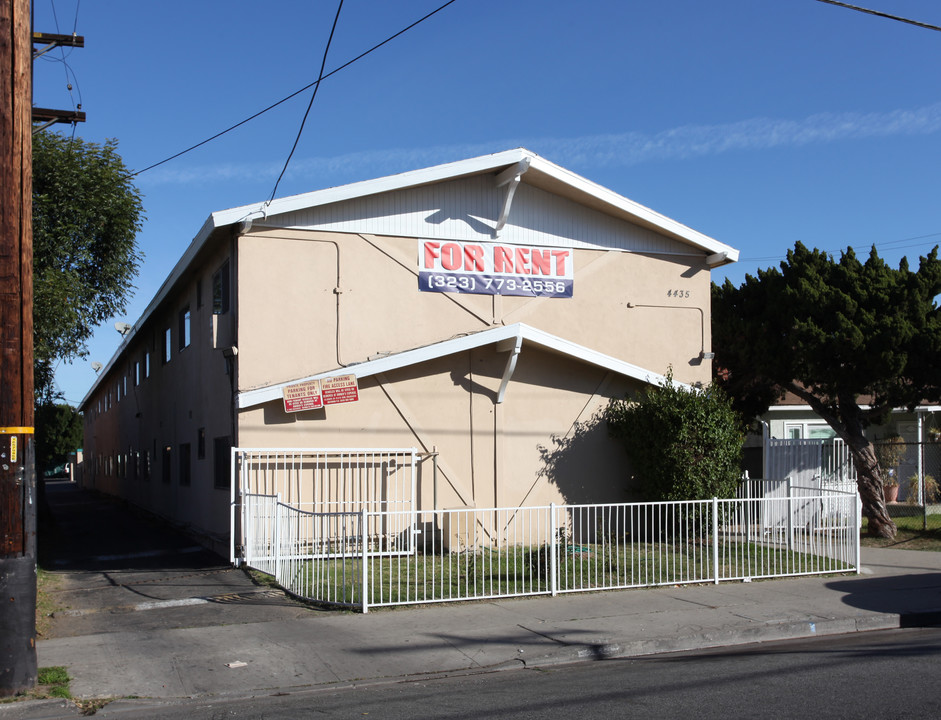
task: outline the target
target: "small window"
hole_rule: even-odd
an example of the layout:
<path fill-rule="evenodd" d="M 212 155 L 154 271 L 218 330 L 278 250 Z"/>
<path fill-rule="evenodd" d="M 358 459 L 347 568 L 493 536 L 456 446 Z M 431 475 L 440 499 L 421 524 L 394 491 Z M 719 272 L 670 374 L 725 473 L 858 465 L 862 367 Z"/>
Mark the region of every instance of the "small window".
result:
<path fill-rule="evenodd" d="M 134 370 L 135 382 L 134 381 L 135 386 L 139 386 L 141 381 L 141 365 L 140 361 L 135 361 L 135 366 Z"/>
<path fill-rule="evenodd" d="M 199 428 L 197 432 L 197 459 L 204 459 L 205 457 L 206 444 L 205 441 L 205 428 Z"/>
<path fill-rule="evenodd" d="M 172 355 L 172 329 L 168 327 L 164 330 L 163 341 L 163 363 L 165 364 L 170 362 Z"/>
<path fill-rule="evenodd" d="M 164 484 L 170 484 L 172 475 L 171 468 L 171 446 L 167 445 L 162 449 L 162 465 L 161 469 L 162 475 L 161 479 Z"/>
<path fill-rule="evenodd" d="M 213 314 L 226 314 L 229 310 L 229 287 L 230 283 L 229 274 L 229 262 L 227 259 L 220 268 L 212 275 L 212 308 Z"/>
<path fill-rule="evenodd" d="M 116 399 L 118 403 L 120 403 L 122 396 L 122 386 L 120 382 L 120 380 L 117 384 L 116 389 Z"/>
<path fill-rule="evenodd" d="M 214 480 L 214 487 L 220 489 L 228 489 L 230 486 L 231 446 L 231 440 L 229 436 L 219 437 L 214 439 L 214 466 L 213 470 Z"/>
<path fill-rule="evenodd" d="M 179 484 L 182 486 L 189 486 L 191 483 L 191 447 L 190 443 L 182 443 L 179 447 Z"/>
<path fill-rule="evenodd" d="M 187 306 L 179 312 L 178 340 L 179 346 L 179 350 L 181 351 L 190 345 L 191 339 L 191 314 L 189 306 Z"/>
<path fill-rule="evenodd" d="M 145 351 L 144 358 L 144 377 L 149 379 L 151 372 L 151 354 L 149 350 Z"/>
<path fill-rule="evenodd" d="M 151 476 L 151 455 L 149 450 L 142 451 L 141 464 L 142 465 L 141 472 L 142 480 L 149 481 Z"/>

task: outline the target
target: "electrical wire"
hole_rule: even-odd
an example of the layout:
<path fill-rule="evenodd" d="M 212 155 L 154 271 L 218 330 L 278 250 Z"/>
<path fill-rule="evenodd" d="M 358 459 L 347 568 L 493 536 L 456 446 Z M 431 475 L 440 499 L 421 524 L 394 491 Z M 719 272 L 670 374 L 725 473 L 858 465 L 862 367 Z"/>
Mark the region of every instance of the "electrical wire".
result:
<path fill-rule="evenodd" d="M 333 24 L 324 51 L 321 65 L 317 81 L 314 85 L 313 92 L 294 141 L 293 145 L 275 184 L 266 206 L 271 203 L 274 198 L 280 183 L 287 169 L 299 142 L 308 117 L 320 86 L 320 83 L 323 78 L 328 53 L 334 36 L 338 21 L 343 5 L 343 0 L 340 0 L 338 6 Z"/>
<path fill-rule="evenodd" d="M 910 237 L 891 241 L 872 243 L 877 248 L 887 248 L 892 251 L 904 249 L 915 248 L 934 244 L 931 242 L 912 242 L 929 238 L 941 236 L 941 232 L 936 232 L 923 235 Z M 746 262 L 783 261 L 786 257 L 779 255 L 777 256 L 755 257 L 741 257 L 738 262 Z M 835 252 L 841 252 L 845 249 L 842 248 L 838 251 L 826 250 L 823 251 L 831 254 Z M 912 243 L 903 245 L 900 243 Z"/>
<path fill-rule="evenodd" d="M 240 127 L 297 96 L 320 82 L 336 74 L 375 51 L 404 34 L 446 8 L 458 0 L 449 0 L 439 7 L 396 33 L 318 79 L 239 122 L 191 146 L 160 161 L 125 176 L 125 178 L 131 178 L 160 166 L 194 150 Z"/>
<path fill-rule="evenodd" d="M 941 26 L 934 25 L 882 12 L 853 5 L 835 0 L 816 0 L 820 2 L 833 5 L 856 11 L 881 17 L 917 26 L 926 29 L 941 31 Z"/>

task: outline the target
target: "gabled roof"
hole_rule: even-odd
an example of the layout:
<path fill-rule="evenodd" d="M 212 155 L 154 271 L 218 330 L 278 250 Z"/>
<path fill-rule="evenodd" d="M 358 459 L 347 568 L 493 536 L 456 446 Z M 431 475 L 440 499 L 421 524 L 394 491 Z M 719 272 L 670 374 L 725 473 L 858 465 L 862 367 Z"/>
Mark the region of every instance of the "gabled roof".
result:
<path fill-rule="evenodd" d="M 270 204 L 253 204 L 216 212 L 209 217 L 194 242 L 198 243 L 217 228 L 238 223 L 249 223 L 262 218 L 373 195 L 438 183 L 476 175 L 495 174 L 518 166 L 521 181 L 580 204 L 655 231 L 714 257 L 710 265 L 719 265 L 738 261 L 737 250 L 582 177 L 522 147 L 502 152 L 365 181 L 273 200 Z"/>
<path fill-rule="evenodd" d="M 237 401 L 239 410 L 282 399 L 284 388 L 297 383 L 351 374 L 360 379 L 425 362 L 468 350 L 494 344 L 503 344 L 499 349 L 510 352 L 498 398 L 500 403 L 515 368 L 517 355 L 525 344 L 560 354 L 641 382 L 661 386 L 667 382 L 664 376 L 590 349 L 521 323 L 498 327 L 337 369 L 262 388 L 240 392 Z M 689 387 L 680 383 L 675 384 L 680 387 Z"/>
<path fill-rule="evenodd" d="M 88 402 L 99 383 L 106 377 L 123 350 L 171 291 L 212 236 L 221 229 L 243 224 L 246 229 L 255 221 L 264 218 L 379 194 L 486 174 L 506 176 L 598 211 L 654 231 L 704 253 L 710 267 L 737 261 L 739 254 L 737 250 L 590 181 L 523 148 L 512 150 L 274 200 L 268 204 L 258 203 L 215 212 L 210 215 L 107 365 L 99 374 L 80 405 Z"/>

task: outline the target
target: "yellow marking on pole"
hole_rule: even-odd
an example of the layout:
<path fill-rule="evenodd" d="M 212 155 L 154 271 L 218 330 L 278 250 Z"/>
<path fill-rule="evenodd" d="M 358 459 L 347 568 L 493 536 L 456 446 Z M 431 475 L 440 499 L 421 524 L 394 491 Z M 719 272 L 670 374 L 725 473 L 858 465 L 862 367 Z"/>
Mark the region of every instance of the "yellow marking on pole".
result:
<path fill-rule="evenodd" d="M 0 427 L 0 434 L 11 434 L 15 435 L 24 434 L 34 434 L 34 427 L 20 427 L 14 426 L 12 427 Z"/>

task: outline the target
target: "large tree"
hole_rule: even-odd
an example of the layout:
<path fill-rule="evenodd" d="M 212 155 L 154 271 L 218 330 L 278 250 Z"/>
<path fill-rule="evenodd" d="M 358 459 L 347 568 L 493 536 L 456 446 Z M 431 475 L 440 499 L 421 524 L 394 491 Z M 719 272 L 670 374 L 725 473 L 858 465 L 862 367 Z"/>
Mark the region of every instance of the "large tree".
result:
<path fill-rule="evenodd" d="M 134 290 L 133 282 L 143 258 L 135 239 L 143 218 L 141 197 L 117 151 L 117 142 L 109 139 L 103 145 L 48 132 L 33 135 L 33 227 L 35 388 L 38 402 L 49 403 L 55 396 L 53 374 L 57 360 L 69 361 L 87 355 L 87 341 L 97 325 L 123 312 Z"/>
<path fill-rule="evenodd" d="M 913 272 L 904 258 L 897 269 L 886 264 L 873 249 L 864 264 L 849 247 L 836 262 L 830 254 L 797 243 L 780 266 L 749 275 L 739 288 L 727 280 L 722 286 L 713 285 L 713 338 L 719 382 L 736 401 L 739 410 L 752 417 L 760 414 L 788 391 L 805 401 L 847 443 L 857 471 L 857 482 L 870 533 L 892 538 L 897 530 L 887 512 L 882 491 L 882 476 L 873 444 L 863 432 L 868 426 L 882 424 L 894 407 L 912 408 L 923 400 L 936 401 L 941 397 L 941 310 L 936 302 L 941 289 L 941 264 L 936 247 Z"/>

